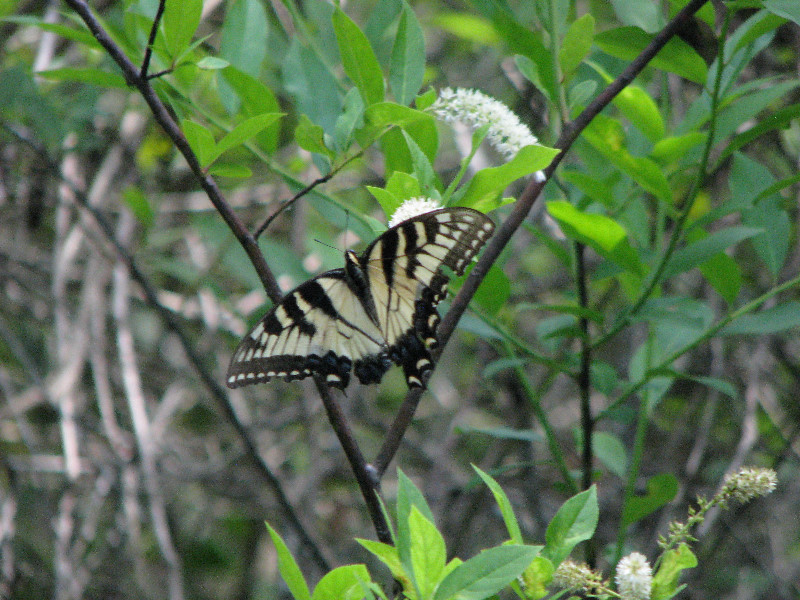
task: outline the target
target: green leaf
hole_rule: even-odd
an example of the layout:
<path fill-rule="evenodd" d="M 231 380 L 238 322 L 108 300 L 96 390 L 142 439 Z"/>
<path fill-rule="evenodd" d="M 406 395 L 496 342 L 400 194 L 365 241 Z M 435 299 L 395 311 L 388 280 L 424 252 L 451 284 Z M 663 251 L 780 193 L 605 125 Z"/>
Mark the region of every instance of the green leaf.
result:
<path fill-rule="evenodd" d="M 751 314 L 746 314 L 738 318 L 721 331 L 721 335 L 765 335 L 775 333 L 800 326 L 800 302 L 791 301 Z"/>
<path fill-rule="evenodd" d="M 410 574 L 414 585 L 416 585 L 411 554 L 412 538 L 411 540 L 410 516 L 414 507 L 433 524 L 434 520 L 432 513 L 422 493 L 402 471 L 398 469 L 398 489 L 396 503 L 397 532 L 396 545 L 401 563 L 405 571 Z"/>
<path fill-rule="evenodd" d="M 764 0 L 763 5 L 765 9 L 781 17 L 792 20 L 798 25 L 800 25 L 800 4 L 794 0 Z"/>
<path fill-rule="evenodd" d="M 623 226 L 609 217 L 601 214 L 585 213 L 579 210 L 567 201 L 553 201 L 546 204 L 548 212 L 559 224 L 564 234 L 573 239 L 590 246 L 601 255 L 638 276 L 643 275 L 644 269 L 635 251 L 629 244 L 627 232 Z"/>
<path fill-rule="evenodd" d="M 347 93 L 344 101 L 343 112 L 337 117 L 334 128 L 333 135 L 335 146 L 341 153 L 349 147 L 352 142 L 355 130 L 363 126 L 364 104 L 360 94 L 357 89 L 351 88 Z"/>
<path fill-rule="evenodd" d="M 619 477 L 624 479 L 627 469 L 627 464 L 628 460 L 624 445 L 617 435 L 606 432 L 596 432 L 592 437 L 592 448 L 595 455 L 610 471 Z"/>
<path fill-rule="evenodd" d="M 435 121 L 433 116 L 422 111 L 392 102 L 379 102 L 368 107 L 365 111 L 365 119 L 374 129 L 380 129 L 390 126 L 394 126 L 405 128 L 409 125 L 421 121 Z"/>
<path fill-rule="evenodd" d="M 704 263 L 718 253 L 745 240 L 761 233 L 762 229 L 740 226 L 734 226 L 714 232 L 706 237 L 690 244 L 675 253 L 665 267 L 663 273 L 664 279 L 690 270 Z"/>
<path fill-rule="evenodd" d="M 707 135 L 705 132 L 693 131 L 683 135 L 667 137 L 656 141 L 650 154 L 651 157 L 663 163 L 669 163 L 676 162 L 684 157 L 693 149 L 699 146 L 705 142 Z"/>
<path fill-rule="evenodd" d="M 326 147 L 324 141 L 324 132 L 323 128 L 315 124 L 304 114 L 300 114 L 298 124 L 295 130 L 295 140 L 300 147 L 310 152 L 315 152 L 332 159 L 336 153 Z"/>
<path fill-rule="evenodd" d="M 511 503 L 506 494 L 496 480 L 473 464 L 472 467 L 491 491 L 499 507 L 511 541 L 516 544 L 523 544 L 523 540 L 520 528 Z"/>
<path fill-rule="evenodd" d="M 677 590 L 679 577 L 682 571 L 688 568 L 692 568 L 697 566 L 697 560 L 687 544 L 682 543 L 679 547 L 665 552 L 662 558 L 661 564 L 653 579 L 650 598 L 653 600 L 667 600 L 673 597 Z"/>
<path fill-rule="evenodd" d="M 395 578 L 399 580 L 408 578 L 401 564 L 396 547 L 378 541 L 356 538 L 357 542 L 374 555 L 384 564 L 385 564 Z"/>
<path fill-rule="evenodd" d="M 701 85 L 706 84 L 707 74 L 707 66 L 703 59 L 687 44 L 678 38 L 673 37 L 652 60 L 650 64 L 654 67 L 673 73 Z M 628 26 L 609 30 L 600 33 L 595 36 L 595 44 L 608 54 L 624 60 L 633 60 L 652 40 L 652 36 L 637 27 Z"/>
<path fill-rule="evenodd" d="M 216 146 L 213 136 L 210 131 L 203 126 L 191 120 L 186 120 L 181 123 L 181 127 L 186 138 L 190 146 L 197 156 L 202 167 L 208 166 L 215 156 Z"/>
<path fill-rule="evenodd" d="M 665 131 L 665 126 L 656 103 L 646 91 L 634 85 L 630 85 L 624 88 L 612 101 L 620 110 L 651 142 L 655 143 L 663 138 Z"/>
<path fill-rule="evenodd" d="M 400 19 L 392 53 L 389 74 L 389 81 L 392 93 L 400 104 L 407 105 L 414 99 L 423 82 L 425 66 L 425 52 L 423 31 L 412 9 L 406 3 Z"/>
<path fill-rule="evenodd" d="M 684 374 L 683 377 L 690 380 L 694 381 L 718 391 L 734 400 L 740 400 L 740 395 L 735 387 L 728 381 L 712 377 L 696 377 L 688 376 Z"/>
<path fill-rule="evenodd" d="M 611 210 L 615 209 L 617 204 L 617 200 L 613 189 L 606 183 L 600 180 L 595 176 L 582 172 L 570 170 L 564 170 L 561 175 L 565 181 L 574 185 L 585 195 L 592 200 Z"/>
<path fill-rule="evenodd" d="M 332 132 L 337 117 L 342 113 L 342 95 L 340 91 L 340 82 L 318 55 L 300 42 L 300 36 L 292 36 L 289 49 L 282 62 L 282 72 L 285 89 L 292 96 L 299 107 L 299 112 L 307 115 L 311 121 L 323 127 L 326 132 Z"/>
<path fill-rule="evenodd" d="M 594 94 L 597 89 L 598 85 L 597 81 L 593 80 L 585 80 L 577 83 L 570 88 L 568 92 L 568 107 L 571 109 L 584 106 L 587 102 Z"/>
<path fill-rule="evenodd" d="M 251 117 L 267 113 L 280 113 L 280 106 L 273 92 L 260 81 L 254 77 L 234 67 L 230 66 L 222 71 L 223 79 L 231 88 L 233 93 L 222 97 L 229 99 L 226 107 L 232 115 L 240 111 L 244 116 Z M 277 148 L 281 127 L 281 122 L 277 121 L 272 125 L 267 127 L 256 136 L 256 143 L 268 153 L 273 154 Z M 223 82 L 218 83 L 221 87 Z"/>
<path fill-rule="evenodd" d="M 370 575 L 365 565 L 361 564 L 339 566 L 325 574 L 316 586 L 312 595 L 312 600 L 362 600 L 363 596 L 361 584 L 371 580 Z"/>
<path fill-rule="evenodd" d="M 464 40 L 476 43 L 481 45 L 494 46 L 499 43 L 499 36 L 497 30 L 489 21 L 474 14 L 470 13 L 443 12 L 435 15 L 431 20 L 432 24 L 447 32 Z"/>
<path fill-rule="evenodd" d="M 372 186 L 366 186 L 366 189 L 373 195 L 380 205 L 383 210 L 384 214 L 388 216 L 392 215 L 403 202 L 404 200 L 396 196 L 390 191 Z"/>
<path fill-rule="evenodd" d="M 285 115 L 282 113 L 265 113 L 247 119 L 236 126 L 217 143 L 216 150 L 216 155 L 212 161 L 225 152 L 233 148 L 242 144 Z"/>
<path fill-rule="evenodd" d="M 754 118 L 776 101 L 784 98 L 800 85 L 800 81 L 791 81 L 772 85 L 765 89 L 744 95 L 722 110 L 717 117 L 717 129 L 714 135 L 719 139 L 723 139 L 739 130 L 743 124 Z"/>
<path fill-rule="evenodd" d="M 615 368 L 611 364 L 598 360 L 593 360 L 590 368 L 591 382 L 593 387 L 599 392 L 608 396 L 612 395 L 618 386 L 620 382 L 619 376 Z M 609 468 L 614 471 L 611 464 L 606 463 Z"/>
<path fill-rule="evenodd" d="M 523 147 L 512 160 L 500 166 L 483 169 L 472 178 L 459 202 L 463 206 L 473 208 L 485 213 L 497 208 L 500 195 L 512 182 L 547 167 L 559 151 L 555 149 L 536 145 Z"/>
<path fill-rule="evenodd" d="M 200 22 L 203 5 L 202 0 L 182 0 L 178 2 L 166 2 L 162 19 L 162 24 L 167 50 L 172 58 L 178 57 L 189 45 Z"/>
<path fill-rule="evenodd" d="M 466 427 L 462 426 L 455 428 L 457 432 L 463 434 L 477 434 L 499 439 L 522 441 L 527 443 L 540 441 L 544 438 L 542 435 L 529 429 L 518 430 L 507 427 L 494 427 L 490 428 L 472 427 Z M 527 359 L 506 358 L 493 361 L 490 365 L 498 365 L 496 372 L 506 368 L 527 364 Z M 489 370 L 488 365 L 484 372 Z"/>
<path fill-rule="evenodd" d="M 443 579 L 436 590 L 432 600 L 447 600 L 457 596 L 458 600 L 484 600 L 507 586 L 529 566 L 540 551 L 541 547 L 518 545 L 504 545 L 487 549 L 458 566 Z"/>
<path fill-rule="evenodd" d="M 341 9 L 337 8 L 333 15 L 333 24 L 344 70 L 361 94 L 365 105 L 369 106 L 384 99 L 384 86 L 383 77 L 380 66 L 366 36 L 358 27 Z"/>
<path fill-rule="evenodd" d="M 125 203 L 131 210 L 134 215 L 142 224 L 145 228 L 149 228 L 153 223 L 155 218 L 155 214 L 151 205 L 146 196 L 139 187 L 129 186 L 123 191 L 122 198 Z"/>
<path fill-rule="evenodd" d="M 673 191 L 662 170 L 656 163 L 645 157 L 633 157 L 625 147 L 625 137 L 621 125 L 616 120 L 599 114 L 584 131 L 584 139 L 613 164 L 632 179 L 646 191 L 652 194 L 664 203 L 671 204 Z"/>
<path fill-rule="evenodd" d="M 412 175 L 403 172 L 395 171 L 388 179 L 386 187 L 386 191 L 399 199 L 401 203 L 409 198 L 421 196 L 422 192 L 419 181 Z M 387 213 L 387 217 L 391 217 L 391 213 Z"/>
<path fill-rule="evenodd" d="M 664 24 L 664 19 L 660 11 L 660 7 L 654 2 L 638 0 L 611 0 L 615 13 L 622 23 L 640 28 L 649 33 L 654 33 L 661 29 Z"/>
<path fill-rule="evenodd" d="M 96 50 L 102 50 L 102 46 L 86 28 L 76 29 L 63 24 L 46 22 L 36 17 L 25 15 L 11 15 L 2 18 L 3 22 L 15 23 L 23 25 L 33 26 L 45 31 L 54 33 L 59 36 L 79 43 Z"/>
<path fill-rule="evenodd" d="M 639 87 L 632 84 L 624 88 L 612 101 L 624 116 L 628 119 L 653 143 L 657 142 L 664 136 L 665 126 L 658 107 L 655 102 L 647 92 Z M 593 69 L 598 72 L 608 85 L 613 81 L 613 77 L 597 63 L 590 63 Z"/>
<path fill-rule="evenodd" d="M 311 596 L 307 584 L 297 563 L 283 540 L 276 530 L 271 527 L 269 523 L 265 523 L 273 543 L 275 545 L 278 557 L 278 568 L 292 595 L 295 600 L 311 600 Z"/>
<path fill-rule="evenodd" d="M 596 528 L 599 513 L 596 486 L 590 488 L 572 497 L 561 506 L 549 524 L 546 533 L 546 545 L 541 555 L 550 560 L 556 565 L 561 563 L 578 543 L 591 538 Z"/>
<path fill-rule="evenodd" d="M 209 174 L 217 176 L 232 178 L 248 178 L 252 176 L 252 171 L 245 165 L 233 163 L 223 163 L 215 162 L 209 169 Z"/>
<path fill-rule="evenodd" d="M 402 131 L 411 157 L 411 161 L 414 169 L 413 172 L 419 182 L 421 189 L 421 195 L 428 197 L 435 197 L 437 193 L 436 187 L 437 179 L 432 165 L 425 154 L 421 149 L 416 142 L 407 132 Z"/>
<path fill-rule="evenodd" d="M 751 45 L 764 35 L 768 34 L 782 25 L 786 23 L 786 19 L 771 13 L 766 10 L 759 10 L 753 15 L 737 28 L 733 35 L 726 40 L 725 49 L 725 55 L 728 56 L 732 55 L 742 48 Z M 762 7 L 759 1 L 754 8 L 758 9 Z"/>
<path fill-rule="evenodd" d="M 671 501 L 678 492 L 678 482 L 674 475 L 667 473 L 660 473 L 649 478 L 646 485 L 646 494 L 631 497 L 628 503 L 623 509 L 622 522 L 624 527 L 639 521 Z"/>
<path fill-rule="evenodd" d="M 267 41 L 269 29 L 269 24 L 263 4 L 258 0 L 233 0 L 227 3 L 225 19 L 222 29 L 222 36 L 219 54 L 237 68 L 242 71 L 256 77 L 260 74 L 262 64 L 267 52 Z M 171 2 L 179 6 L 181 2 Z"/>
<path fill-rule="evenodd" d="M 517 55 L 515 58 L 515 63 L 517 68 L 523 76 L 539 90 L 545 97 L 549 98 L 548 92 L 545 88 L 540 78 L 537 63 L 527 56 L 523 55 Z"/>
<path fill-rule="evenodd" d="M 714 255 L 699 266 L 699 270 L 714 289 L 729 305 L 733 304 L 738 296 L 742 283 L 742 270 L 738 263 L 731 257 L 721 252 Z"/>
<path fill-rule="evenodd" d="M 741 133 L 736 134 L 722 152 L 717 162 L 721 163 L 730 155 L 761 136 L 772 131 L 785 129 L 800 116 L 800 103 L 796 103 L 769 114 L 768 116 L 758 121 L 756 125 Z"/>
<path fill-rule="evenodd" d="M 483 308 L 488 314 L 495 315 L 504 307 L 511 293 L 511 284 L 509 278 L 500 267 L 494 264 L 489 270 L 474 296 L 473 301 Z"/>
<path fill-rule="evenodd" d="M 591 49 L 595 30 L 595 19 L 591 14 L 587 13 L 573 22 L 570 26 L 564 38 L 559 51 L 559 61 L 561 65 L 562 72 L 567 75 L 573 72 L 581 63 L 588 54 Z"/>
<path fill-rule="evenodd" d="M 770 171 L 763 165 L 742 154 L 738 154 L 734 156 L 730 174 L 729 183 L 731 199 L 726 208 L 731 212 L 743 211 L 752 207 L 756 200 L 760 198 L 762 193 L 769 188 L 774 179 Z"/>
<path fill-rule="evenodd" d="M 792 232 L 791 222 L 787 213 L 782 207 L 778 196 L 770 196 L 759 201 L 750 209 L 742 212 L 742 222 L 746 225 L 763 229 L 761 233 L 752 238 L 751 242 L 757 254 L 773 276 L 777 276 L 787 257 Z"/>
<path fill-rule="evenodd" d="M 410 557 L 415 580 L 422 598 L 430 597 L 439 581 L 446 564 L 446 549 L 444 539 L 432 522 L 425 518 L 416 506 L 412 506 L 411 513 L 409 517 L 410 544 Z"/>
<path fill-rule="evenodd" d="M 124 89 L 128 89 L 128 86 L 123 77 L 119 74 L 91 68 L 62 68 L 58 69 L 45 70 L 36 72 L 37 76 L 52 80 L 63 81 L 75 81 L 84 83 L 88 83 L 102 87 Z"/>
<path fill-rule="evenodd" d="M 226 60 L 217 57 L 207 56 L 199 60 L 196 64 L 197 67 L 204 70 L 219 70 L 224 69 L 230 66 L 230 63 Z"/>

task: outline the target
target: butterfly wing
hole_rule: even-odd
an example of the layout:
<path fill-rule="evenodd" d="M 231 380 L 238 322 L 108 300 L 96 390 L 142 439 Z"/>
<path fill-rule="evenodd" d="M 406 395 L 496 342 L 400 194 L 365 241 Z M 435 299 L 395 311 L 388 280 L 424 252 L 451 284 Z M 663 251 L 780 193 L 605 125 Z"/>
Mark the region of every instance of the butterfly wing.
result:
<path fill-rule="evenodd" d="M 490 219 L 478 211 L 466 208 L 447 208 L 429 212 L 403 222 L 385 232 L 366 249 L 359 260 L 366 273 L 380 331 L 388 347 L 389 359 L 403 367 L 409 387 L 422 386 L 423 378 L 433 367 L 430 350 L 436 346 L 436 329 L 440 320 L 435 306 L 445 297 L 448 277 L 443 268 L 447 267 L 460 275 L 494 231 L 494 225 Z"/>
<path fill-rule="evenodd" d="M 343 389 L 347 386 L 354 362 L 358 364 L 357 374 L 362 381 L 377 382 L 390 365 L 382 333 L 367 316 L 359 299 L 349 285 L 343 269 L 337 269 L 311 279 L 287 294 L 243 339 L 234 354 L 227 375 L 227 385 L 232 388 L 268 381 L 274 376 L 288 380 L 302 379 L 318 372 L 329 385 Z"/>
<path fill-rule="evenodd" d="M 398 224 L 380 236 L 357 258 L 348 252 L 346 268 L 327 272 L 302 284 L 287 294 L 244 338 L 235 352 L 228 371 L 227 384 L 231 388 L 267 381 L 274 377 L 290 380 L 301 379 L 316 373 L 324 377 L 329 385 L 343 389 L 348 385 L 351 369 L 362 383 L 377 383 L 393 362 L 403 367 L 409 387 L 422 386 L 425 376 L 433 367 L 430 351 L 436 344 L 436 328 L 440 319 L 435 305 L 445 296 L 448 277 L 443 268 L 448 267 L 460 275 L 494 230 L 494 223 L 481 213 L 467 208 L 451 208 L 429 212 Z"/>

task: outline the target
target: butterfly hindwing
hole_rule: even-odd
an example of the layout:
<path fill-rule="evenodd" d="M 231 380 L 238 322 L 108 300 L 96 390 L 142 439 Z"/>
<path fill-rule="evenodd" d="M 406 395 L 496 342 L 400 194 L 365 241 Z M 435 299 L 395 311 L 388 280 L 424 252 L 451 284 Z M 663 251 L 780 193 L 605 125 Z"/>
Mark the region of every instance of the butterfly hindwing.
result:
<path fill-rule="evenodd" d="M 445 296 L 448 278 L 441 267 L 446 266 L 460 275 L 493 232 L 494 224 L 481 213 L 465 207 L 433 211 L 401 223 L 387 231 L 368 247 L 359 259 L 368 276 L 370 290 L 376 306 L 379 325 L 389 347 L 392 361 L 403 367 L 409 386 L 420 386 L 433 366 L 430 350 L 436 346 L 436 329 L 440 318 L 435 306 Z"/>
<path fill-rule="evenodd" d="M 235 352 L 228 371 L 227 384 L 232 387 L 267 381 L 276 376 L 290 381 L 319 373 L 329 385 L 341 388 L 348 386 L 351 370 L 362 383 L 378 383 L 392 363 L 402 366 L 409 386 L 422 386 L 426 375 L 434 367 L 430 352 L 435 346 L 439 317 L 436 306 L 446 293 L 448 278 L 444 266 L 460 275 L 494 230 L 494 224 L 481 213 L 464 207 L 432 211 L 400 223 L 380 236 L 358 257 L 349 251 L 346 255 L 346 267 L 328 272 L 311 279 L 287 294 L 244 338 Z"/>

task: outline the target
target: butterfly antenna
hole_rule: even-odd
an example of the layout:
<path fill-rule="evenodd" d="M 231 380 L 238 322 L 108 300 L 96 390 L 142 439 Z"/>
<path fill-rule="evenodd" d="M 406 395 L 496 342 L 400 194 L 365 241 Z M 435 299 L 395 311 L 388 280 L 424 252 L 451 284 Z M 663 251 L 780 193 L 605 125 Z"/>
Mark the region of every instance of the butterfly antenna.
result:
<path fill-rule="evenodd" d="M 334 250 L 339 250 L 336 247 L 321 240 L 317 238 L 314 238 L 314 241 L 324 246 Z"/>

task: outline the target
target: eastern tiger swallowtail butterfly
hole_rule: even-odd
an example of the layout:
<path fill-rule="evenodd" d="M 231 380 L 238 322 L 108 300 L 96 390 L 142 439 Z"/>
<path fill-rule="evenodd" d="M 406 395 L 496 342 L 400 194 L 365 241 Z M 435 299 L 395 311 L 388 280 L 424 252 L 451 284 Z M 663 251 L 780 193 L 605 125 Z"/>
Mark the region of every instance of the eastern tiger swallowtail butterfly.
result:
<path fill-rule="evenodd" d="M 436 344 L 436 329 L 440 319 L 435 305 L 445 296 L 448 277 L 441 267 L 446 266 L 460 275 L 493 232 L 495 224 L 481 212 L 467 208 L 444 208 L 422 214 L 402 222 L 384 232 L 359 255 L 349 250 L 345 252 L 345 266 L 316 276 L 285 295 L 240 343 L 233 356 L 227 375 L 227 385 L 232 388 L 269 381 L 273 376 L 293 381 L 319 373 L 330 386 L 343 389 L 349 384 L 351 370 L 362 384 L 379 382 L 392 363 L 403 367 L 409 387 L 422 387 L 425 376 L 433 367 L 430 351 Z"/>

